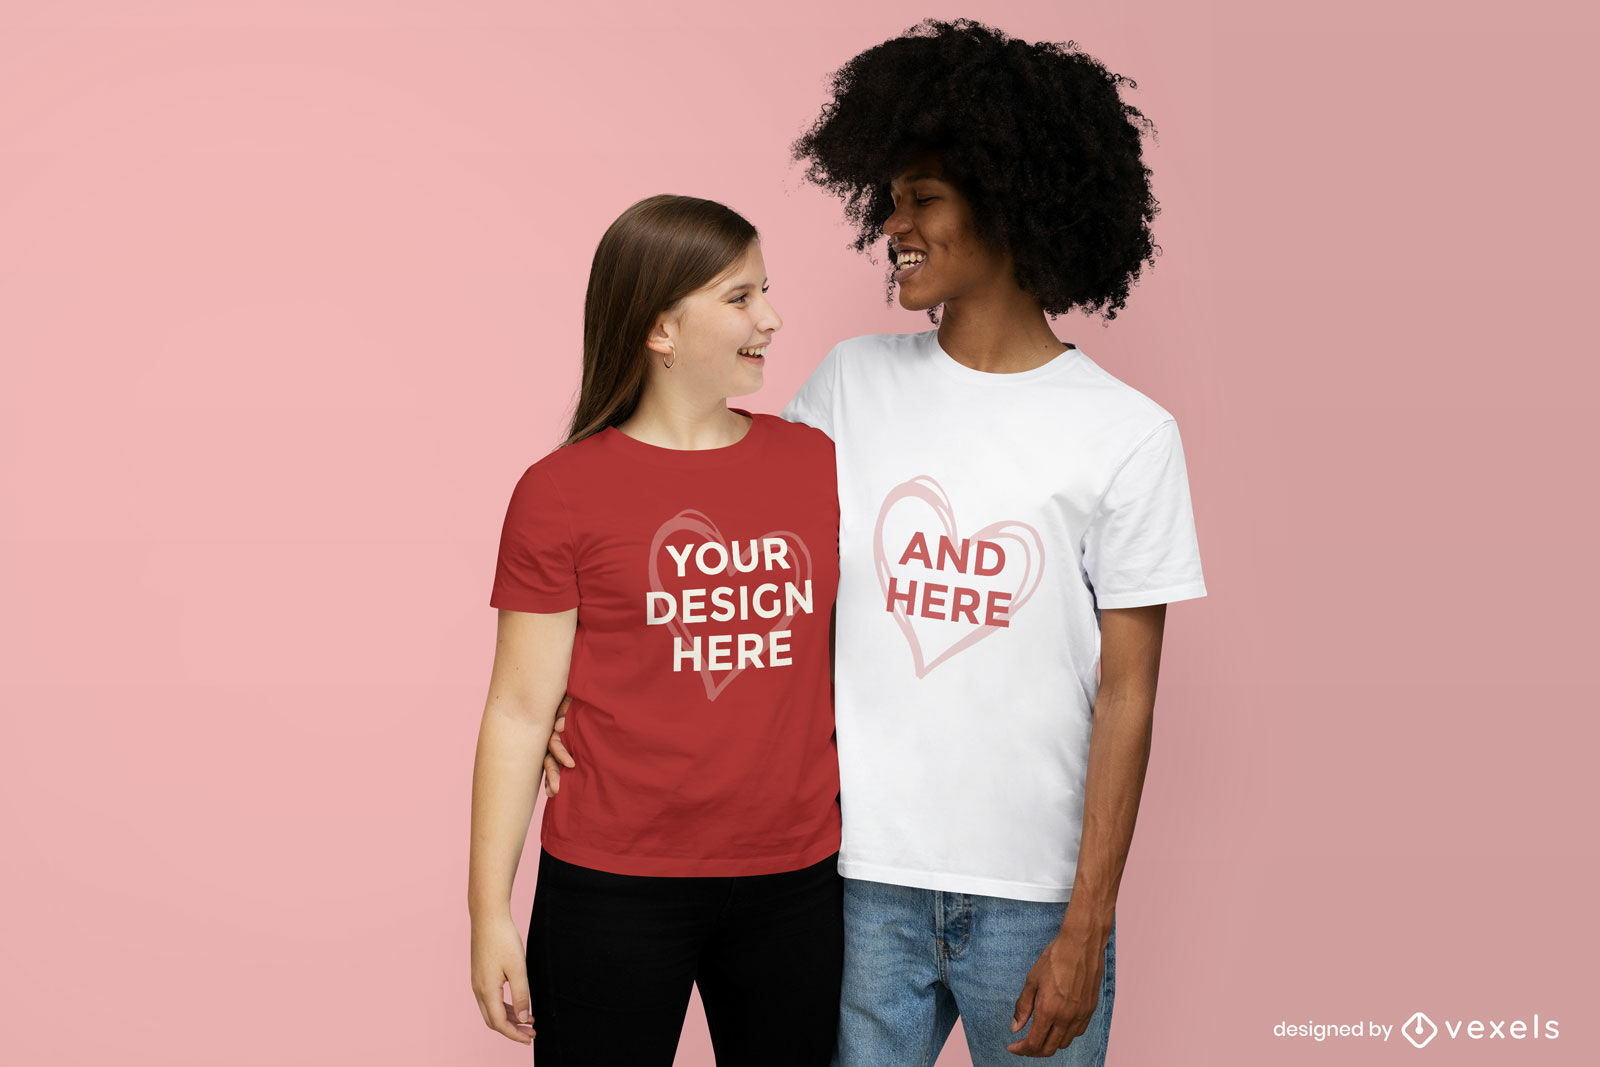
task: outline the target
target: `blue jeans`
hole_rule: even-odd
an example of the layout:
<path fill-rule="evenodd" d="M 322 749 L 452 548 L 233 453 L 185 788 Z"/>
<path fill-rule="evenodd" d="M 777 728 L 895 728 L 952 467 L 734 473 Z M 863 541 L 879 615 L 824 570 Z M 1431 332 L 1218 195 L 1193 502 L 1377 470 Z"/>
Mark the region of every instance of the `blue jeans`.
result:
<path fill-rule="evenodd" d="M 1028 972 L 1059 931 L 1066 905 L 913 888 L 846 878 L 844 883 L 845 957 L 836 1067 L 931 1067 L 960 1016 L 974 1067 L 1014 1066 L 1033 1061 L 1007 1051 L 1006 1047 L 1030 1030 L 1012 1033 L 1011 1021 Z M 1086 1031 L 1050 1058 L 1073 1067 L 1102 1067 L 1106 1056 L 1115 982 L 1115 923 L 1113 919 L 1098 1002 Z"/>

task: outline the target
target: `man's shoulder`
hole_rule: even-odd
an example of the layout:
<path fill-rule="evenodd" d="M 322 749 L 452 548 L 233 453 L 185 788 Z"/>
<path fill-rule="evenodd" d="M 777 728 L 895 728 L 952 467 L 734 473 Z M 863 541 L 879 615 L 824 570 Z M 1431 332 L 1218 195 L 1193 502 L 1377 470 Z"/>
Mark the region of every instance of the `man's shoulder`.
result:
<path fill-rule="evenodd" d="M 894 353 L 913 351 L 926 346 L 930 336 L 936 331 L 931 330 L 915 333 L 904 334 L 894 333 L 877 333 L 858 335 L 838 342 L 830 355 L 842 362 L 853 362 L 862 358 Z"/>
<path fill-rule="evenodd" d="M 879 333 L 858 335 L 838 342 L 829 352 L 818 372 L 833 388 L 847 389 L 852 394 L 903 385 L 907 377 L 920 378 L 923 365 L 930 351 L 934 330 L 913 334 Z"/>
<path fill-rule="evenodd" d="M 856 396 L 891 387 L 896 378 L 914 368 L 919 353 L 925 353 L 932 331 L 919 334 L 862 334 L 837 342 L 809 375 L 785 412 L 785 417 L 807 421 L 805 416 L 818 417 L 820 407 L 825 409 L 845 393 Z"/>
<path fill-rule="evenodd" d="M 1070 388 L 1083 391 L 1091 396 L 1093 406 L 1104 414 L 1119 420 L 1152 428 L 1175 418 L 1166 408 L 1142 391 L 1108 371 L 1080 349 L 1078 359 L 1074 361 L 1071 374 L 1064 383 Z"/>

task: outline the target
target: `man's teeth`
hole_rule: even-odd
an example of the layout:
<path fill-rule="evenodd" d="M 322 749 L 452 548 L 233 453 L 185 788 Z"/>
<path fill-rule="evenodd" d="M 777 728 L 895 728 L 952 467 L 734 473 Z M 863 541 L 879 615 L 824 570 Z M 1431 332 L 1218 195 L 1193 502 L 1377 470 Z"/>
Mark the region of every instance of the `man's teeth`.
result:
<path fill-rule="evenodd" d="M 903 252 L 898 254 L 896 261 L 897 268 L 901 269 L 921 263 L 926 259 L 926 254 L 919 252 Z"/>
<path fill-rule="evenodd" d="M 764 356 L 767 346 L 763 345 L 758 347 L 750 348 L 742 348 L 738 350 L 739 354 L 747 356 L 753 356 L 757 357 Z"/>

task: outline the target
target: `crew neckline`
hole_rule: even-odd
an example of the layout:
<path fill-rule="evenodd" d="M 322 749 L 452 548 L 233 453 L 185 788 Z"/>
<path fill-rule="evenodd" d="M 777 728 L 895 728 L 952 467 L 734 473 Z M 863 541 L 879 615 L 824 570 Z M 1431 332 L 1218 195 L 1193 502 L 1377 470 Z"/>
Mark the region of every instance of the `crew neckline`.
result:
<path fill-rule="evenodd" d="M 980 371 L 967 366 L 948 353 L 939 342 L 937 328 L 924 332 L 926 348 L 932 361 L 950 375 L 966 382 L 981 382 L 990 384 L 1023 383 L 1034 382 L 1060 373 L 1084 354 L 1082 349 L 1075 345 L 1063 351 L 1044 364 L 1026 371 L 1012 372 L 994 372 Z"/>
<path fill-rule="evenodd" d="M 750 426 L 739 440 L 727 445 L 706 449 L 679 449 L 651 444 L 631 437 L 613 425 L 599 432 L 610 447 L 626 454 L 631 458 L 661 466 L 677 468 L 693 468 L 719 466 L 740 462 L 753 455 L 759 450 L 765 437 L 765 417 L 740 408 L 730 407 L 731 411 L 751 419 Z"/>

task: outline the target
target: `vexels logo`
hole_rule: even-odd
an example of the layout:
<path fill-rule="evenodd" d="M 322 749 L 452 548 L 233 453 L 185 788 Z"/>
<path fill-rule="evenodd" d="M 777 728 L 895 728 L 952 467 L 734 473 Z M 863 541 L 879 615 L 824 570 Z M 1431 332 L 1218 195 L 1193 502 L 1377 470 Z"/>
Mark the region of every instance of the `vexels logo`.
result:
<path fill-rule="evenodd" d="M 1438 1028 L 1425 1013 L 1418 1011 L 1404 1024 L 1402 1032 L 1408 1041 L 1416 1048 L 1423 1048 L 1437 1036 Z"/>
<path fill-rule="evenodd" d="M 1463 1036 L 1471 1040 L 1551 1040 L 1559 1037 L 1559 1021 L 1548 1018 L 1542 1020 L 1536 1013 L 1530 1023 L 1522 1019 L 1445 1019 L 1443 1028 L 1448 1038 L 1453 1039 Z M 1426 1046 L 1439 1034 L 1440 1028 L 1425 1013 L 1418 1011 L 1411 1016 L 1402 1027 L 1402 1033 L 1413 1046 L 1420 1049 Z"/>
<path fill-rule="evenodd" d="M 1523 1018 L 1474 1019 L 1446 1018 L 1438 1025 L 1425 1012 L 1417 1011 L 1399 1025 L 1400 1034 L 1414 1047 L 1422 1050 L 1438 1038 L 1443 1042 L 1461 1039 L 1492 1042 L 1551 1041 L 1560 1038 L 1560 1025 L 1557 1019 L 1532 1014 L 1531 1021 Z M 1320 1022 L 1308 1019 L 1305 1023 L 1282 1020 L 1273 1027 L 1274 1036 L 1284 1038 L 1309 1038 L 1317 1042 L 1346 1038 L 1369 1039 L 1388 1043 L 1397 1025 L 1368 1018 L 1345 1022 Z"/>

